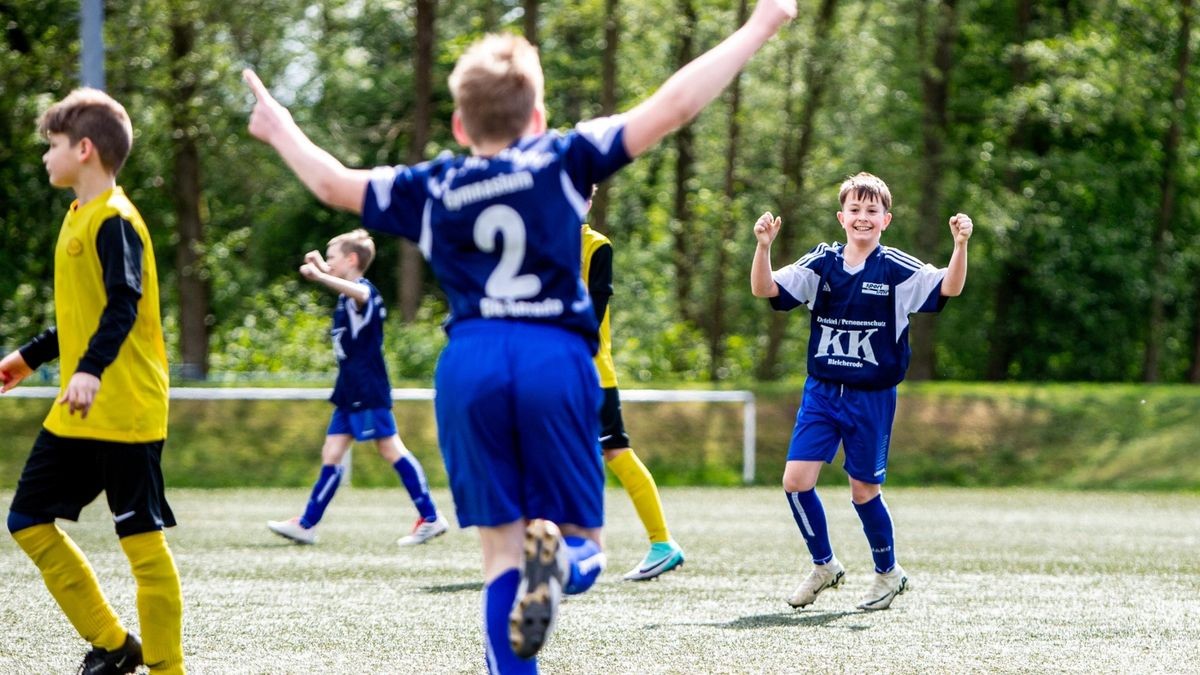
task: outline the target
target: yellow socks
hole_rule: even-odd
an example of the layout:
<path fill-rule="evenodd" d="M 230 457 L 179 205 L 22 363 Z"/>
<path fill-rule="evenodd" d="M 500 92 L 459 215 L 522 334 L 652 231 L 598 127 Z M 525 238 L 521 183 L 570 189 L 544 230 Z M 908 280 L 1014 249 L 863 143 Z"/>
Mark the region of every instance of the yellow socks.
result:
<path fill-rule="evenodd" d="M 127 632 L 102 592 L 95 574 L 87 559 L 73 541 L 55 523 L 45 523 L 22 529 L 12 534 L 15 540 L 40 570 L 48 589 L 79 634 L 92 645 L 111 651 L 123 646 Z"/>
<path fill-rule="evenodd" d="M 178 572 L 162 531 L 154 531 L 124 537 L 119 540 L 128 559 L 137 584 L 137 605 L 142 635 L 144 661 L 153 673 L 184 674 L 181 633 L 182 627 L 182 596 Z"/>
<path fill-rule="evenodd" d="M 619 454 L 609 461 L 608 465 L 613 471 L 630 497 L 648 535 L 651 543 L 662 543 L 670 540 L 660 497 L 655 481 L 648 470 L 632 450 L 628 450 Z"/>

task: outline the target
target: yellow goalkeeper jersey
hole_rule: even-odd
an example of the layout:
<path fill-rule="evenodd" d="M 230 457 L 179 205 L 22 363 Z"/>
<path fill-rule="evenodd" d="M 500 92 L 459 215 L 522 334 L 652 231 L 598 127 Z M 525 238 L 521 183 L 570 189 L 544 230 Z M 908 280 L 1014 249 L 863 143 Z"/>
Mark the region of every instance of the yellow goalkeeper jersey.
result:
<path fill-rule="evenodd" d="M 96 242 L 100 227 L 108 219 L 118 216 L 131 223 L 143 245 L 141 297 L 137 303 L 136 320 L 113 362 L 103 372 L 99 391 L 85 420 L 80 413 L 70 414 L 68 405 L 53 404 L 44 422 L 45 429 L 59 436 L 131 443 L 158 441 L 166 438 L 168 403 L 168 370 L 161 320 L 156 265 L 149 233 L 139 213 L 120 187 L 115 187 L 82 206 L 74 201 L 63 222 L 55 250 L 55 308 L 61 372 L 60 399 L 98 327 L 101 315 L 107 303 L 107 293 Z"/>
<path fill-rule="evenodd" d="M 599 327 L 599 347 L 594 359 L 599 375 L 601 386 L 605 388 L 617 387 L 617 380 L 611 347 L 610 320 L 610 306 L 606 308 Z M 586 286 L 589 281 L 593 254 L 601 247 L 607 245 L 611 246 L 610 240 L 602 234 L 594 230 L 585 223 L 582 227 L 582 277 Z"/>

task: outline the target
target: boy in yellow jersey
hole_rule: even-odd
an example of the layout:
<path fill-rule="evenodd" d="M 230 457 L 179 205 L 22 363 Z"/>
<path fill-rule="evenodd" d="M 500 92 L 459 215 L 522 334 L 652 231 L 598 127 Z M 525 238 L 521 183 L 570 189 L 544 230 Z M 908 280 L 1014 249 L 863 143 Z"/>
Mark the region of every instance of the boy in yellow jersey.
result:
<path fill-rule="evenodd" d="M 650 549 L 639 565 L 624 575 L 623 579 L 633 581 L 648 580 L 683 565 L 684 553 L 669 535 L 659 493 L 654 478 L 630 447 L 630 440 L 624 427 L 612 351 L 609 300 L 613 293 L 613 248 L 607 237 L 584 224 L 582 228 L 582 275 L 588 290 L 599 325 L 599 348 L 594 358 L 603 392 L 603 401 L 600 413 L 600 444 L 604 458 L 630 497 L 650 540 Z"/>
<path fill-rule="evenodd" d="M 40 570 L 47 587 L 79 634 L 92 645 L 78 672 L 90 674 L 133 673 L 143 662 L 154 673 L 184 673 L 181 638 L 182 602 L 179 575 L 162 530 L 176 523 L 165 497 L 160 461 L 167 430 L 168 375 L 159 304 L 155 259 L 147 226 L 115 180 L 132 144 L 132 126 L 124 108 L 102 91 L 84 88 L 75 91 L 45 111 L 38 130 L 50 143 L 43 159 L 52 186 L 72 189 L 76 196 L 62 224 L 55 251 L 55 325 L 0 361 L 1 391 L 10 390 L 45 362 L 59 357 L 62 384 L 24 468 L 6 522 L 13 537 Z M 116 531 L 137 585 L 136 602 L 144 644 L 122 624 L 102 592 L 93 568 L 75 543 L 55 523 L 55 518 L 73 519 L 103 491 L 106 495 Z"/>

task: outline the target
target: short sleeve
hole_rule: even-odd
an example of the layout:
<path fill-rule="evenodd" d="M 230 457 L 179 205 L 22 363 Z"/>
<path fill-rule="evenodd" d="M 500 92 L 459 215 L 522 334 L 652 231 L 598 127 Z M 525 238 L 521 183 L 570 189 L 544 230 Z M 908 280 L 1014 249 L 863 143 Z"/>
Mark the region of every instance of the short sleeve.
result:
<path fill-rule="evenodd" d="M 815 299 L 820 279 L 820 265 L 829 247 L 825 244 L 819 244 L 797 261 L 772 273 L 772 277 L 780 289 L 781 296 L 786 292 L 793 304 L 789 307 L 782 299 L 779 303 L 773 302 L 772 306 L 777 309 L 789 309 L 802 304 L 809 304 Z"/>
<path fill-rule="evenodd" d="M 581 122 L 565 138 L 564 167 L 572 185 L 585 200 L 589 197 L 593 186 L 605 180 L 632 161 L 625 149 L 623 139 L 625 119 L 622 114 Z"/>
<path fill-rule="evenodd" d="M 362 213 L 362 223 L 366 228 L 398 235 L 412 241 L 419 241 L 424 205 L 428 195 L 425 181 L 422 176 L 422 167 L 394 166 L 382 166 L 372 170 L 364 198 Z"/>
<path fill-rule="evenodd" d="M 945 300 L 941 293 L 941 284 L 947 269 L 940 269 L 928 264 L 921 264 L 907 279 L 896 285 L 896 306 L 897 314 L 906 316 L 918 312 L 927 313 L 940 311 L 945 306 Z"/>

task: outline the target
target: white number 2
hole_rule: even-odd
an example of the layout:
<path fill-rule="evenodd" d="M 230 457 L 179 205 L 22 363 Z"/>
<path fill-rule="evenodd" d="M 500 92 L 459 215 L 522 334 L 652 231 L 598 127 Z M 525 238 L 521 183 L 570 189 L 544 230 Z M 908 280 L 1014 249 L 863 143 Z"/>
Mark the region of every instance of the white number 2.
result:
<path fill-rule="evenodd" d="M 523 220 L 517 211 L 507 205 L 492 205 L 482 211 L 476 220 L 474 230 L 474 240 L 477 247 L 486 254 L 495 251 L 497 233 L 501 234 L 503 247 L 499 263 L 487 279 L 485 293 L 490 297 L 520 299 L 536 296 L 541 290 L 542 284 L 537 275 L 531 274 L 518 275 L 526 250 L 526 228 Z"/>

